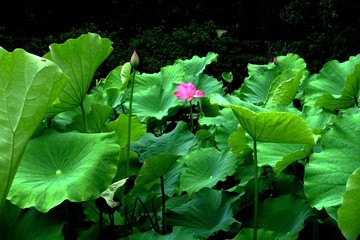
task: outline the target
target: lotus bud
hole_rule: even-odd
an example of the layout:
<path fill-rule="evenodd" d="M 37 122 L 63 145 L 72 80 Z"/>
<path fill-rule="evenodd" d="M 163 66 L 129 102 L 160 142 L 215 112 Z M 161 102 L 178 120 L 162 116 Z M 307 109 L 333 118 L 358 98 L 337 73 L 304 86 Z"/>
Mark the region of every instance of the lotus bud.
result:
<path fill-rule="evenodd" d="M 134 51 L 131 57 L 130 63 L 132 67 L 132 68 L 136 68 L 139 64 L 139 57 L 136 52 L 137 51 Z"/>
<path fill-rule="evenodd" d="M 275 56 L 273 59 L 273 63 L 277 66 L 278 66 L 279 62 L 277 58 Z"/>

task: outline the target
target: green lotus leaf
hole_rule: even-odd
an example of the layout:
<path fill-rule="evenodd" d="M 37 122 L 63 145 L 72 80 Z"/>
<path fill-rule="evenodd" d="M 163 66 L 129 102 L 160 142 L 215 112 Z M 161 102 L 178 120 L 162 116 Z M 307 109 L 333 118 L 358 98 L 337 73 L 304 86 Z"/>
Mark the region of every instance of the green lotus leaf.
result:
<path fill-rule="evenodd" d="M 2 239 L 44 239 L 61 240 L 65 238 L 62 232 L 63 225 L 64 225 L 66 220 L 59 214 L 60 212 L 55 209 L 45 214 L 40 212 L 33 208 L 27 209 L 22 209 L 12 204 L 8 201 L 5 201 L 4 207 L 0 213 L 0 235 Z"/>
<path fill-rule="evenodd" d="M 187 203 L 171 209 L 167 218 L 168 223 L 175 226 L 181 226 L 193 232 L 203 238 L 207 238 L 219 230 L 228 231 L 233 223 L 238 223 L 233 217 L 233 213 L 231 205 L 238 197 L 229 197 L 226 192 L 214 190 L 209 188 L 203 188 L 195 194 L 194 198 Z"/>
<path fill-rule="evenodd" d="M 190 59 L 184 60 L 179 59 L 175 62 L 181 64 L 184 68 L 187 77 L 196 76 L 198 76 L 205 70 L 206 66 L 212 63 L 217 61 L 218 54 L 217 54 L 213 52 L 209 52 L 205 57 L 194 56 Z"/>
<path fill-rule="evenodd" d="M 111 46 L 112 42 L 108 39 L 102 38 L 96 34 L 90 33 L 81 35 L 78 39 L 70 39 L 61 44 L 50 44 L 50 52 L 45 55 L 44 57 L 58 64 L 63 71 L 71 78 L 64 90 L 59 96 L 59 102 L 55 103 L 52 108 L 48 112 L 49 115 L 54 115 L 60 112 L 74 108 L 82 104 L 83 101 L 97 69 L 104 60 L 109 56 L 113 49 Z"/>
<path fill-rule="evenodd" d="M 140 161 L 144 161 L 148 157 L 157 155 L 163 153 L 170 153 L 182 155 L 186 155 L 189 151 L 196 143 L 196 137 L 188 130 L 188 126 L 185 122 L 179 121 L 175 129 L 168 133 L 164 134 L 160 137 L 156 137 L 151 133 L 147 133 L 142 136 L 139 141 L 132 144 L 132 149 L 138 153 L 140 157 Z M 170 143 L 177 143 L 175 144 L 168 144 Z"/>
<path fill-rule="evenodd" d="M 265 104 L 268 98 L 273 96 L 280 83 L 291 79 L 292 77 L 289 78 L 289 73 L 296 72 L 301 72 L 299 81 L 307 71 L 304 71 L 306 64 L 302 58 L 295 54 L 290 53 L 285 56 L 277 56 L 279 63 L 277 67 L 273 62 L 265 65 L 248 64 L 248 74 L 249 76 L 244 79 L 244 82 L 241 86 L 238 93 L 241 99 L 259 105 Z M 297 81 L 292 80 L 281 86 L 281 88 L 277 90 L 280 96 L 276 97 L 283 100 L 275 99 L 283 103 L 290 100 L 288 98 L 293 98 L 293 94 L 286 93 L 286 90 L 291 89 L 293 93 L 298 86 Z M 285 74 L 282 77 L 277 77 L 283 73 Z"/>
<path fill-rule="evenodd" d="M 131 76 L 131 72 L 132 68 L 130 62 L 127 62 L 121 67 L 120 78 L 122 85 L 120 88 L 120 90 L 123 90 L 128 84 L 130 80 Z M 116 71 L 115 73 L 117 73 Z M 116 78 L 115 79 L 116 81 Z"/>
<path fill-rule="evenodd" d="M 160 154 L 153 156 L 150 157 L 145 160 L 143 165 L 140 170 L 138 175 L 135 181 L 135 188 L 141 189 L 143 187 L 147 188 L 146 187 L 146 185 L 150 185 L 155 181 L 159 181 L 161 177 L 165 175 L 180 156 L 180 155 L 171 154 L 165 153 L 161 154 Z"/>
<path fill-rule="evenodd" d="M 326 63 L 320 71 L 308 84 L 307 88 L 305 90 L 305 104 L 311 106 L 316 104 L 326 109 L 333 111 L 337 109 L 352 107 L 355 103 L 353 97 L 358 95 L 353 90 L 358 89 L 358 80 L 356 79 L 359 69 L 354 71 L 354 66 L 360 63 L 360 53 L 359 55 L 350 57 L 348 61 L 340 62 L 336 60 L 332 60 Z"/>
<path fill-rule="evenodd" d="M 354 105 L 358 105 L 359 94 L 360 86 L 360 64 L 356 64 L 354 67 L 354 71 L 345 77 L 344 86 L 341 92 L 340 96 L 333 94 L 325 93 L 315 102 L 320 106 L 326 109 L 333 111 L 340 109 L 345 109 L 353 107 Z"/>
<path fill-rule="evenodd" d="M 301 69 L 289 69 L 285 71 L 275 79 L 271 86 L 266 103 L 266 106 L 270 107 L 279 105 L 286 106 L 292 103 L 298 91 L 300 85 L 306 77 L 306 71 Z"/>
<path fill-rule="evenodd" d="M 176 98 L 173 94 L 176 90 L 175 84 L 172 88 L 163 89 L 163 87 L 159 85 L 153 85 L 142 91 L 134 90 L 133 99 L 132 111 L 134 115 L 136 115 L 140 118 L 142 122 L 146 122 L 153 118 L 160 120 L 169 115 L 171 110 L 176 107 L 182 106 L 185 103 Z"/>
<path fill-rule="evenodd" d="M 21 49 L 17 49 L 12 52 L 8 52 L 0 47 L 0 149 L 0 207 L 1 207 L 7 195 L 21 160 L 24 151 L 29 140 L 39 125 L 42 121 L 47 110 L 53 103 L 68 81 L 68 77 L 64 74 L 58 66 L 52 62 L 29 53 Z"/>
<path fill-rule="evenodd" d="M 258 166 L 271 166 L 276 174 L 278 174 L 284 170 L 287 166 L 294 162 L 305 158 L 309 155 L 312 148 L 312 145 L 295 144 L 281 143 L 262 143 L 262 142 L 257 145 Z"/>
<path fill-rule="evenodd" d="M 105 124 L 108 131 L 115 131 L 118 137 L 118 142 L 121 148 L 122 147 L 126 147 L 127 143 L 128 133 L 128 121 L 129 123 L 128 116 L 125 114 L 120 114 L 116 120 Z M 142 135 L 146 133 L 146 125 L 141 123 L 139 119 L 135 116 L 131 118 L 131 132 L 130 141 L 133 142 L 139 140 Z"/>
<path fill-rule="evenodd" d="M 215 138 L 216 144 L 219 150 L 229 150 L 228 139 L 231 133 L 235 131 L 237 128 L 238 123 L 231 109 L 227 108 L 223 108 L 216 117 L 203 117 L 199 119 L 199 124 L 202 125 L 212 126 L 212 125 L 216 126 L 215 131 Z"/>
<path fill-rule="evenodd" d="M 265 229 L 258 229 L 257 234 L 257 239 L 260 240 L 272 240 L 276 239 L 276 232 Z M 240 240 L 249 239 L 253 239 L 254 231 L 254 229 L 248 228 L 244 228 L 232 239 L 235 240 Z"/>
<path fill-rule="evenodd" d="M 360 114 L 344 114 L 336 119 L 329 130 L 322 136 L 321 142 L 321 152 L 317 153 L 313 153 L 310 157 L 310 162 L 305 166 L 304 187 L 305 193 L 309 200 L 312 206 L 320 210 L 324 207 L 338 207 L 342 202 L 342 196 L 345 191 L 347 181 L 351 175 L 360 165 L 360 148 L 358 147 L 360 143 L 359 137 L 360 133 L 360 129 L 357 124 L 360 120 Z"/>
<path fill-rule="evenodd" d="M 195 240 L 199 240 L 199 237 L 198 237 L 191 231 L 185 228 L 181 227 L 174 227 L 172 232 L 168 234 L 164 235 L 160 235 L 160 234 L 153 231 L 148 231 L 141 233 L 133 234 L 128 237 L 123 239 L 134 240 L 171 240 L 178 239 Z"/>
<path fill-rule="evenodd" d="M 351 240 L 356 240 L 360 234 L 360 168 L 357 168 L 348 179 L 346 187 L 346 191 L 343 195 L 343 202 L 342 206 L 338 210 L 338 223 L 341 230 L 346 239 Z"/>
<path fill-rule="evenodd" d="M 275 239 L 294 239 L 292 240 L 298 239 L 299 232 L 303 229 L 304 225 L 304 221 L 309 217 L 313 215 L 313 212 L 307 201 L 294 195 L 282 195 L 281 197 L 275 198 L 265 200 L 262 204 L 259 205 L 259 212 L 258 225 L 260 229 L 262 228 L 270 230 L 275 232 L 277 236 Z"/>
<path fill-rule="evenodd" d="M 246 137 L 246 133 L 244 129 L 242 127 L 238 127 L 236 131 L 233 132 L 229 135 L 228 142 L 229 147 L 233 153 L 238 155 L 245 151 L 249 150 L 249 147 L 248 142 Z"/>
<path fill-rule="evenodd" d="M 116 141 L 116 133 L 107 133 L 87 134 L 71 132 L 65 133 L 58 133 L 54 131 L 48 131 L 39 137 L 32 139 L 29 143 L 27 147 L 10 191 L 8 197 L 11 202 L 22 208 L 35 207 L 42 212 L 46 212 L 58 205 L 65 200 L 76 202 L 84 201 L 97 198 L 110 184 L 116 172 L 117 164 L 119 160 L 120 148 Z"/>
<path fill-rule="evenodd" d="M 300 117 L 292 113 L 284 112 L 261 112 L 257 113 L 247 108 L 231 104 L 225 106 L 231 108 L 234 112 L 240 124 L 252 138 L 254 140 L 260 142 L 287 143 L 310 144 L 315 144 L 315 136 L 304 120 Z"/>
<path fill-rule="evenodd" d="M 238 161 L 235 155 L 234 155 L 229 151 L 225 152 L 221 152 L 213 148 L 205 148 L 192 151 L 185 157 L 180 160 L 181 162 L 185 163 L 186 167 L 185 172 L 180 175 L 180 189 L 187 192 L 190 195 L 199 190 L 205 187 L 212 187 L 216 185 L 220 181 L 224 181 L 226 178 L 226 176 L 231 176 L 235 172 Z"/>
<path fill-rule="evenodd" d="M 146 90 L 150 87 L 157 85 L 162 87 L 163 90 L 170 90 L 170 92 L 176 91 L 176 85 L 180 84 L 181 82 L 185 81 L 185 72 L 184 67 L 180 64 L 174 63 L 176 64 L 166 66 L 161 68 L 160 72 L 151 74 L 146 73 L 140 74 L 135 74 L 135 80 L 134 91 L 137 92 Z"/>

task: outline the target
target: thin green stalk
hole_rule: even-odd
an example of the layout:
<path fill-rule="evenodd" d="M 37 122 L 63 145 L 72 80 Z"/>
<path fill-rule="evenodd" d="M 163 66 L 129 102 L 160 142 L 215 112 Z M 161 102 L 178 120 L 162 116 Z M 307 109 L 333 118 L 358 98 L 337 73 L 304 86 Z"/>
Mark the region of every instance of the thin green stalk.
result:
<path fill-rule="evenodd" d="M 190 106 L 190 114 L 191 128 L 192 133 L 194 130 L 193 119 L 192 104 L 191 105 L 192 102 L 191 101 L 189 102 Z"/>
<path fill-rule="evenodd" d="M 257 240 L 258 218 L 258 189 L 258 175 L 257 156 L 257 143 L 255 139 L 254 141 L 253 151 L 254 165 L 254 206 L 254 218 L 253 227 L 254 231 L 253 236 L 253 240 Z"/>
<path fill-rule="evenodd" d="M 313 227 L 313 240 L 318 240 L 319 238 L 318 220 L 318 214 L 317 210 L 316 210 L 314 218 Z"/>
<path fill-rule="evenodd" d="M 131 125 L 132 111 L 133 93 L 135 80 L 135 76 L 136 72 L 134 68 L 132 75 L 132 79 L 130 82 L 131 86 L 130 87 L 130 96 L 129 101 L 128 120 L 128 128 L 127 143 L 126 168 L 126 175 L 129 176 L 129 170 L 130 154 L 130 150 L 131 132 Z"/>
<path fill-rule="evenodd" d="M 162 175 L 160 178 L 161 189 L 162 197 L 162 233 L 163 235 L 167 234 L 166 225 L 165 208 L 165 191 L 164 182 L 164 178 Z"/>
<path fill-rule="evenodd" d="M 80 106 L 82 114 L 84 127 L 84 133 L 87 133 L 87 122 L 86 115 L 83 103 L 80 105 Z"/>

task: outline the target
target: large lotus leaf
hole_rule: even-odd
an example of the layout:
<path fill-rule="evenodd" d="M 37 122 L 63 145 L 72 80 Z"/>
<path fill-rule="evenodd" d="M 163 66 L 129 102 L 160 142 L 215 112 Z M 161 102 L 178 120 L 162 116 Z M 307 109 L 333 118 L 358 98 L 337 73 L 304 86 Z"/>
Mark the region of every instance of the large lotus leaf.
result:
<path fill-rule="evenodd" d="M 115 131 L 118 137 L 118 142 L 121 147 L 125 147 L 127 146 L 128 132 L 129 131 L 128 126 L 128 121 L 129 123 L 128 116 L 125 114 L 120 114 L 116 120 L 105 124 L 108 131 Z M 139 140 L 142 135 L 146 133 L 146 125 L 141 123 L 139 119 L 135 116 L 131 118 L 131 132 L 130 141 L 133 142 Z"/>
<path fill-rule="evenodd" d="M 284 112 L 261 112 L 257 113 L 247 108 L 231 104 L 225 106 L 231 108 L 234 112 L 240 124 L 252 138 L 254 140 L 260 142 L 287 143 L 310 144 L 315 144 L 315 138 L 313 133 L 304 120 L 300 117 L 292 113 Z"/>
<path fill-rule="evenodd" d="M 358 104 L 359 93 L 360 87 L 360 64 L 356 64 L 354 67 L 354 71 L 345 77 L 344 86 L 342 89 L 340 96 L 332 95 L 328 93 L 323 94 L 316 102 L 319 106 L 334 111 L 338 109 L 344 109 L 353 107 L 356 104 Z"/>
<path fill-rule="evenodd" d="M 279 74 L 279 70 L 272 66 L 264 65 L 258 65 L 248 64 L 248 70 L 252 69 L 252 74 L 245 78 L 244 81 L 239 90 L 239 94 L 240 98 L 244 100 L 252 103 L 261 105 L 265 103 L 268 95 L 268 93 L 274 80 Z"/>
<path fill-rule="evenodd" d="M 305 104 L 311 106 L 312 106 L 316 103 L 322 107 L 332 110 L 337 108 L 337 105 L 345 107 L 352 100 L 341 97 L 345 86 L 345 80 L 354 70 L 354 66 L 360 62 L 360 54 L 356 56 L 351 56 L 348 61 L 340 62 L 336 60 L 332 60 L 326 63 L 320 71 L 319 74 L 316 74 L 316 77 L 309 81 L 308 86 L 305 90 Z M 352 85 L 355 83 L 350 80 L 347 84 Z M 333 107 L 332 104 L 335 104 Z"/>
<path fill-rule="evenodd" d="M 343 195 L 343 202 L 342 206 L 338 210 L 338 223 L 341 230 L 346 239 L 351 240 L 356 240 L 360 233 L 360 168 L 359 168 L 353 172 L 353 173 L 349 178 L 346 187 L 346 191 Z"/>
<path fill-rule="evenodd" d="M 277 198 L 268 199 L 259 205 L 259 211 L 258 224 L 259 228 L 264 228 L 277 233 L 276 239 L 288 240 L 293 239 L 293 240 L 298 239 L 299 232 L 301 231 L 304 226 L 304 221 L 309 217 L 313 215 L 313 212 L 307 201 L 298 197 L 294 195 L 283 195 Z"/>
<path fill-rule="evenodd" d="M 322 148 L 320 153 L 313 153 L 310 157 L 310 162 L 306 165 L 304 181 L 304 190 L 312 206 L 320 210 L 324 207 L 335 207 L 341 205 L 342 201 L 342 195 L 345 191 L 347 181 L 350 176 L 360 165 L 360 150 L 359 146 L 360 142 L 359 138 L 360 132 L 359 124 L 360 118 L 360 114 L 356 114 L 352 115 L 348 114 L 344 114 L 336 119 L 331 127 L 323 136 L 321 140 L 321 144 Z"/>
<path fill-rule="evenodd" d="M 147 158 L 161 153 L 170 153 L 182 155 L 186 155 L 189 151 L 196 143 L 196 137 L 189 131 L 186 123 L 181 121 L 177 123 L 177 127 L 170 132 L 163 135 L 159 137 L 154 136 L 152 133 L 147 133 L 142 136 L 139 141 L 132 144 L 132 150 L 136 151 L 140 156 L 140 160 L 143 161 Z"/>
<path fill-rule="evenodd" d="M 76 202 L 84 201 L 97 198 L 110 184 L 116 172 L 120 152 L 115 133 L 108 133 L 86 134 L 73 132 L 63 133 L 58 133 L 54 131 L 48 131 L 39 137 L 33 139 L 29 142 L 9 193 L 8 199 L 23 209 L 33 206 L 42 212 L 46 212 L 50 209 L 56 206 L 65 200 Z"/>
<path fill-rule="evenodd" d="M 270 107 L 280 105 L 286 106 L 292 103 L 298 91 L 300 85 L 306 77 L 307 75 L 305 70 L 297 69 L 289 69 L 285 71 L 275 79 L 271 86 L 266 104 L 266 105 Z"/>
<path fill-rule="evenodd" d="M 15 205 L 11 204 L 9 201 L 5 201 L 4 207 L 0 213 L 0 233 L 1 239 L 7 240 L 16 239 L 44 239 L 61 240 L 65 238 L 62 232 L 63 226 L 66 220 L 61 216 L 59 211 L 54 210 L 47 213 L 42 213 L 33 208 L 27 209 L 21 209 Z"/>
<path fill-rule="evenodd" d="M 137 92 L 146 90 L 150 87 L 157 85 L 161 86 L 163 90 L 167 90 L 171 92 L 176 90 L 176 85 L 180 84 L 181 82 L 185 81 L 185 72 L 183 66 L 180 64 L 175 63 L 174 65 L 169 65 L 161 68 L 160 72 L 151 74 L 144 73 L 135 75 L 135 80 L 134 91 Z"/>
<path fill-rule="evenodd" d="M 50 52 L 45 55 L 44 57 L 51 60 L 59 65 L 62 70 L 71 78 L 64 90 L 59 97 L 59 102 L 53 105 L 53 107 L 49 110 L 48 114 L 55 114 L 81 105 L 83 101 L 97 69 L 100 65 L 109 55 L 113 49 L 111 46 L 112 42 L 106 38 L 101 38 L 98 34 L 89 33 L 81 35 L 78 39 L 70 39 L 61 44 L 50 44 Z"/>
<path fill-rule="evenodd" d="M 214 148 L 203 148 L 191 152 L 185 157 L 181 159 L 181 162 L 185 163 L 186 168 L 185 172 L 180 175 L 180 189 L 186 192 L 190 195 L 204 187 L 212 187 L 216 185 L 219 181 L 224 181 L 227 176 L 231 176 L 235 171 L 238 163 L 237 157 L 229 151 L 225 152 L 221 152 Z"/>
<path fill-rule="evenodd" d="M 295 54 L 290 53 L 285 56 L 277 56 L 279 63 L 277 67 L 274 63 L 271 63 L 264 65 L 248 64 L 248 74 L 249 76 L 244 79 L 244 82 L 240 88 L 239 91 L 240 98 L 249 102 L 262 105 L 267 101 L 269 94 L 271 89 L 275 89 L 272 85 L 277 77 L 285 71 L 289 69 L 302 69 L 302 70 L 306 68 L 306 64 L 302 58 Z M 290 86 L 286 86 L 287 88 Z M 290 84 L 293 85 L 294 83 Z"/>
<path fill-rule="evenodd" d="M 63 89 L 67 82 L 68 78 L 57 65 L 50 61 L 28 53 L 21 49 L 17 49 L 12 52 L 8 52 L 0 47 L 0 207 L 1 207 L 7 195 L 21 159 L 27 143 L 43 119 L 48 108 L 56 99 L 58 95 Z"/>
<path fill-rule="evenodd" d="M 174 85 L 170 88 L 165 89 L 160 85 L 153 85 L 142 91 L 134 90 L 133 99 L 132 111 L 134 115 L 136 115 L 140 118 L 142 122 L 145 122 L 152 118 L 160 120 L 169 115 L 170 115 L 170 112 L 173 108 L 182 106 L 185 103 L 176 98 L 173 93 L 176 91 L 176 86 Z"/>
<path fill-rule="evenodd" d="M 135 188 L 140 189 L 138 188 L 146 187 L 147 184 L 151 184 L 155 181 L 159 181 L 161 177 L 165 177 L 164 176 L 180 156 L 180 155 L 171 154 L 165 153 L 157 155 L 153 156 L 152 156 L 146 159 L 143 164 L 135 181 Z"/>
<path fill-rule="evenodd" d="M 233 217 L 233 213 L 231 205 L 238 197 L 229 197 L 226 192 L 214 190 L 209 188 L 204 188 L 195 194 L 194 198 L 187 203 L 171 209 L 167 218 L 168 223 L 175 226 L 182 226 L 187 229 L 202 237 L 207 238 L 219 230 L 228 231 L 233 223 L 238 223 Z"/>
<path fill-rule="evenodd" d="M 346 185 L 346 191 L 343 196 L 343 202 L 341 206 L 338 211 L 338 221 L 339 227 L 346 238 L 347 239 L 356 240 L 360 233 L 360 168 L 357 168 L 349 178 Z"/>
<path fill-rule="evenodd" d="M 196 76 L 198 76 L 203 72 L 207 65 L 217 61 L 218 54 L 217 54 L 213 52 L 209 52 L 205 57 L 194 56 L 190 59 L 184 60 L 179 59 L 175 62 L 181 64 L 184 68 L 187 77 Z"/>

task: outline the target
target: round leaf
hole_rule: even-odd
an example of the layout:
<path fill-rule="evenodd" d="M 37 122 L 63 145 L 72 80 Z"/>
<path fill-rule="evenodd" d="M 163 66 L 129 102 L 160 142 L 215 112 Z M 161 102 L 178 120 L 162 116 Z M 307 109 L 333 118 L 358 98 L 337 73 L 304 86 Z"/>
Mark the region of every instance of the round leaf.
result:
<path fill-rule="evenodd" d="M 45 212 L 56 206 L 65 200 L 76 202 L 84 201 L 97 198 L 110 184 L 116 172 L 120 152 L 120 148 L 116 141 L 116 137 L 115 133 L 107 133 L 87 134 L 71 132 L 67 133 L 59 133 L 52 131 L 48 131 L 39 137 L 30 141 L 27 147 L 10 191 L 8 198 L 10 201 L 22 208 L 35 207 L 40 211 Z"/>

